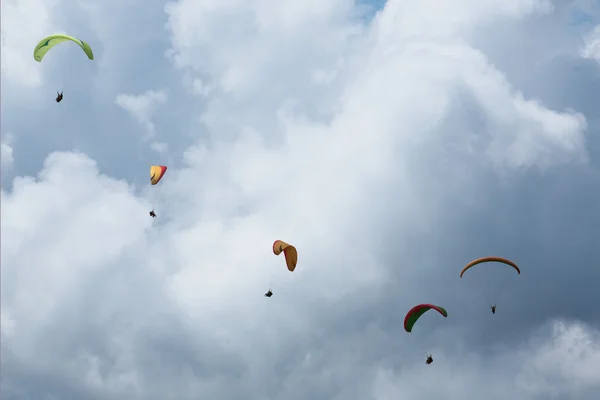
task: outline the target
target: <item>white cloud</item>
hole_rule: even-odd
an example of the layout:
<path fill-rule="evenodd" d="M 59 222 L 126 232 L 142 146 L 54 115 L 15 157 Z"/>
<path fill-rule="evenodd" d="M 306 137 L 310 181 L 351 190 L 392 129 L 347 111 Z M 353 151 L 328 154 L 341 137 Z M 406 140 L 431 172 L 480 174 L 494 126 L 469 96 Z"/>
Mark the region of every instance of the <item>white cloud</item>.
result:
<path fill-rule="evenodd" d="M 92 277 L 100 270 L 109 268 L 131 244 L 142 240 L 145 229 L 149 227 L 145 208 L 133 195 L 126 184 L 99 175 L 94 162 L 83 155 L 75 153 L 57 153 L 49 156 L 38 181 L 28 177 L 15 179 L 11 194 L 2 191 L 2 234 L 3 240 L 2 263 L 2 312 L 12 316 L 12 328 L 25 343 L 36 335 L 33 330 L 47 323 L 62 302 L 77 291 L 77 283 Z M 35 354 L 36 342 L 30 342 L 31 348 L 26 350 L 25 356 Z M 127 226 L 118 227 L 122 222 Z M 39 243 L 42 236 L 47 238 Z"/>
<path fill-rule="evenodd" d="M 473 34 L 476 29 L 497 19 L 520 19 L 534 14 L 550 12 L 554 7 L 550 0 L 511 0 L 500 2 L 492 0 L 477 1 L 473 0 L 466 0 L 462 2 L 463 7 L 456 7 L 450 2 L 440 2 L 433 0 L 428 0 L 417 2 L 391 0 L 386 2 L 385 13 L 380 14 L 376 34 L 377 40 L 381 43 L 400 45 L 405 41 L 420 40 L 434 40 L 438 42 L 446 42 L 461 41 Z"/>
<path fill-rule="evenodd" d="M 422 399 L 433 399 L 442 397 L 449 400 L 460 399 L 501 399 L 516 398 L 525 400 L 542 398 L 579 399 L 593 399 L 592 395 L 600 389 L 600 376 L 597 372 L 600 367 L 600 332 L 589 327 L 570 323 L 557 322 L 549 329 L 544 329 L 539 336 L 531 340 L 520 350 L 503 349 L 499 351 L 490 352 L 484 357 L 468 351 L 450 354 L 441 349 L 435 353 L 434 362 L 430 367 L 423 364 L 416 368 L 412 366 L 397 371 L 381 368 L 375 376 L 373 391 L 373 400 L 384 400 L 401 398 Z"/>
<path fill-rule="evenodd" d="M 581 325 L 574 324 L 557 323 L 553 328 L 551 339 L 539 345 L 532 355 L 525 354 L 521 356 L 523 361 L 521 381 L 520 383 L 535 394 L 552 395 L 569 395 L 574 397 L 581 392 L 593 389 L 600 390 L 600 376 L 597 372 L 600 368 L 600 332 L 593 330 Z"/>
<path fill-rule="evenodd" d="M 3 171 L 8 170 L 12 168 L 14 162 L 13 153 L 13 147 L 6 143 L 1 143 L 1 152 L 0 157 L 1 163 L 1 167 Z"/>
<path fill-rule="evenodd" d="M 202 80 L 198 78 L 194 78 L 192 86 L 195 93 L 204 96 L 208 96 L 213 89 L 214 91 L 214 85 L 207 84 L 202 81 Z"/>
<path fill-rule="evenodd" d="M 600 63 L 600 25 L 597 25 L 593 31 L 589 33 L 587 37 L 584 40 L 584 46 L 581 53 L 584 58 L 594 59 Z"/>
<path fill-rule="evenodd" d="M 152 119 L 159 106 L 164 105 L 167 100 L 167 94 L 163 91 L 149 90 L 139 95 L 119 94 L 116 98 L 115 103 L 125 110 L 130 113 L 132 117 L 140 123 L 146 131 L 146 139 L 149 140 L 155 136 L 155 127 Z"/>
<path fill-rule="evenodd" d="M 2 143 L 0 143 L 0 151 L 1 149 L 0 158 L 0 162 L 1 176 L 3 181 L 6 176 L 10 172 L 12 172 L 14 161 L 13 151 L 14 135 L 11 133 L 2 134 Z"/>
<path fill-rule="evenodd" d="M 570 326 L 542 345 L 534 341 L 521 354 L 512 350 L 482 360 L 476 350 L 460 352 L 466 338 L 453 335 L 457 348 L 436 350 L 433 368 L 414 367 L 415 345 L 397 353 L 394 346 L 409 343 L 385 325 L 400 318 L 398 309 L 414 303 L 441 270 L 421 282 L 410 280 L 415 270 L 425 270 L 428 262 L 448 268 L 444 247 L 453 247 L 460 233 L 449 235 L 441 245 L 432 234 L 450 214 L 477 213 L 470 206 L 474 190 L 485 192 L 493 170 L 513 179 L 516 169 L 554 166 L 587 159 L 583 136 L 587 121 L 580 113 L 555 110 L 519 91 L 471 40 L 481 26 L 519 20 L 551 9 L 549 2 L 528 0 L 487 1 L 464 0 L 451 6 L 431 1 L 413 2 L 410 13 L 405 2 L 391 0 L 371 26 L 357 18 L 352 0 L 308 0 L 285 4 L 262 0 L 184 1 L 167 5 L 173 50 L 170 55 L 183 80 L 198 96 L 185 105 L 187 114 L 168 114 L 174 124 L 172 135 L 202 132 L 181 156 L 169 142 L 154 142 L 154 110 L 168 101 L 164 91 L 148 91 L 139 95 L 121 94 L 114 100 L 145 128 L 150 146 L 174 159 L 183 157 L 181 165 L 172 167 L 158 186 L 137 188 L 105 174 L 148 164 L 134 159 L 135 167 L 96 163 L 83 153 L 51 153 L 38 177 L 17 177 L 11 192 L 2 191 L 2 351 L 9 349 L 12 362 L 2 361 L 6 388 L 48 388 L 41 378 L 77 386 L 88 398 L 160 400 L 261 398 L 282 399 L 333 399 L 438 398 L 442 395 L 481 399 L 490 387 L 526 400 L 548 376 L 564 376 L 566 371 L 543 368 L 548 359 L 593 366 L 597 355 L 581 359 L 557 349 L 584 329 Z M 291 242 L 301 251 L 298 269 L 290 274 L 270 247 L 277 238 Z M 556 385 L 553 392 L 587 390 L 596 383 L 573 367 L 576 384 Z M 130 21 L 131 9 L 94 3 L 90 16 L 111 14 Z M 461 257 L 481 251 L 477 233 Z M 385 285 L 395 282 L 405 289 L 385 298 Z M 27 385 L 14 378 L 18 370 L 26 371 Z M 276 296 L 270 299 L 261 297 L 271 284 Z M 149 218 L 148 210 L 156 204 L 158 219 Z M 498 226 L 485 225 L 478 232 L 493 232 Z M 116 22 L 111 37 L 121 35 Z M 516 223 L 520 214 L 503 223 Z M 460 302 L 452 288 L 452 302 Z M 173 102 L 182 98 L 169 92 Z"/>
<path fill-rule="evenodd" d="M 167 143 L 159 142 L 153 142 L 150 144 L 150 148 L 155 151 L 159 153 L 166 153 L 168 150 L 168 145 Z"/>
<path fill-rule="evenodd" d="M 338 61 L 340 51 L 348 48 L 347 39 L 360 33 L 362 29 L 360 24 L 347 19 L 352 11 L 352 1 L 336 0 L 327 2 L 305 1 L 295 3 L 294 7 L 275 5 L 262 1 L 248 2 L 237 0 L 222 3 L 185 1 L 167 4 L 166 10 L 169 15 L 169 26 L 172 32 L 173 49 L 171 54 L 177 66 L 197 71 L 201 80 L 213 82 L 222 90 L 239 99 L 254 98 L 257 92 L 268 98 L 280 93 L 285 93 L 289 96 L 297 95 L 297 89 L 306 90 L 305 82 L 310 79 L 310 71 Z M 302 71 L 294 80 L 284 79 L 291 71 Z M 235 23 L 236 30 L 225 29 L 224 23 Z M 214 39 L 215 35 L 220 37 L 218 44 Z"/>
<path fill-rule="evenodd" d="M 0 320 L 0 324 L 1 334 L 3 338 L 10 338 L 14 332 L 14 320 L 12 319 L 7 311 L 1 311 Z"/>
<path fill-rule="evenodd" d="M 293 99 L 299 109 L 310 118 L 325 113 L 335 120 L 330 131 L 344 130 L 330 136 L 359 134 L 358 126 L 366 130 L 379 130 L 380 140 L 403 141 L 396 127 L 403 126 L 406 135 L 423 136 L 448 115 L 447 110 L 461 90 L 474 97 L 492 121 L 485 135 L 455 132 L 453 141 L 466 144 L 481 136 L 478 152 L 491 155 L 494 160 L 513 166 L 550 165 L 585 157 L 582 130 L 587 126 L 582 115 L 553 112 L 534 101 L 523 98 L 487 60 L 484 55 L 472 48 L 463 39 L 450 42 L 430 36 L 434 31 L 404 20 L 415 15 L 428 16 L 428 26 L 441 29 L 438 35 L 460 34 L 463 28 L 474 28 L 493 15 L 520 16 L 530 12 L 551 10 L 550 3 L 531 1 L 487 2 L 466 2 L 464 7 L 439 10 L 437 3 L 421 2 L 408 12 L 400 2 L 390 1 L 372 29 L 376 42 L 369 47 L 353 38 L 361 29 L 350 21 L 340 17 L 349 14 L 348 1 L 330 2 L 331 8 L 318 9 L 321 17 L 314 20 L 312 2 L 303 3 L 305 10 L 295 15 L 295 24 L 303 18 L 310 22 L 311 31 L 287 29 L 289 21 L 280 16 L 278 8 L 263 8 L 263 2 L 238 4 L 233 1 L 214 10 L 211 6 L 184 0 L 167 6 L 173 33 L 174 58 L 178 67 L 198 67 L 199 73 L 210 76 L 239 101 L 246 98 L 244 92 L 252 90 L 261 95 L 248 97 L 246 110 L 235 117 L 241 124 L 248 123 L 268 136 L 275 127 L 268 127 L 246 115 L 247 111 L 262 112 L 261 106 Z M 215 111 L 209 106 L 203 121 L 213 130 L 222 133 L 232 130 L 223 123 L 231 119 L 233 110 L 220 107 Z M 226 45 L 212 41 L 224 24 L 220 18 L 234 18 L 241 29 L 224 38 Z M 344 85 L 324 85 L 305 69 L 336 76 Z M 280 82 L 269 80 L 285 71 L 298 71 L 290 81 Z M 340 74 L 340 57 L 352 60 L 345 74 Z M 258 21 L 255 32 L 245 23 L 246 19 Z M 223 11 L 235 4 L 239 6 L 233 14 Z M 304 43 L 318 41 L 319 46 L 302 47 Z M 231 80 L 234 75 L 239 77 L 240 87 Z M 376 149 L 382 144 L 371 138 Z M 375 109 L 365 112 L 365 104 Z M 298 42 L 302 45 L 292 47 L 288 44 Z M 327 142 L 329 134 L 320 139 Z"/>
<path fill-rule="evenodd" d="M 4 83 L 15 84 L 25 87 L 36 87 L 42 83 L 42 70 L 39 63 L 33 61 L 33 49 L 42 38 L 53 33 L 58 33 L 54 15 L 55 9 L 63 5 L 61 0 L 7 0 L 2 2 L 1 18 L 2 74 Z"/>

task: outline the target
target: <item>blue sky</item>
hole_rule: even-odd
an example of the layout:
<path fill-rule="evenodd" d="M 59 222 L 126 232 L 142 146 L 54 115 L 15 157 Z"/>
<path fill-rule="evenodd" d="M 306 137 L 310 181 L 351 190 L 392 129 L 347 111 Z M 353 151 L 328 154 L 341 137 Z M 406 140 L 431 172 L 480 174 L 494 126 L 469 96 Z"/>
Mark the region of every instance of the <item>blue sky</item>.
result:
<path fill-rule="evenodd" d="M 299 0 L 293 3 L 241 0 L 118 1 L 10 0 L 2 3 L 2 180 L 1 283 L 2 397 L 8 399 L 256 399 L 315 400 L 458 399 L 595 399 L 600 387 L 600 324 L 597 260 L 600 256 L 600 13 L 598 1 L 482 0 L 373 2 L 374 8 L 348 0 Z M 89 42 L 96 56 L 92 62 L 73 44 L 54 47 L 41 64 L 33 61 L 32 50 L 40 37 L 62 31 Z M 449 318 L 427 313 L 409 336 L 401 326 L 406 312 L 418 303 L 442 304 Z M 459 271 L 469 260 L 490 254 L 517 261 L 523 274 L 495 265 L 481 266 L 460 280 Z M 300 260 L 293 274 L 270 249 L 275 238 L 297 246 Z M 148 166 L 165 163 L 170 169 L 157 187 L 148 187 Z M 53 101 L 58 89 L 66 96 L 60 106 Z M 271 286 L 275 295 L 268 300 L 261 295 Z M 424 363 L 428 351 L 435 357 L 432 366 Z M 489 303 L 498 303 L 498 313 L 491 315 Z M 153 206 L 159 218 L 147 216 Z"/>

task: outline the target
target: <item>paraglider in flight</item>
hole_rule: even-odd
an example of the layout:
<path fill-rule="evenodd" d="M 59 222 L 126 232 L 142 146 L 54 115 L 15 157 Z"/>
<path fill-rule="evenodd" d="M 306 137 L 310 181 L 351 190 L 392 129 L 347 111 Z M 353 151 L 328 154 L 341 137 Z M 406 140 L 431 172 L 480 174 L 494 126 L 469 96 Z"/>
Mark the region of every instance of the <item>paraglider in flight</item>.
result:
<path fill-rule="evenodd" d="M 269 289 L 267 293 L 264 294 L 265 297 L 271 297 L 273 294 L 273 292 Z"/>
<path fill-rule="evenodd" d="M 472 261 L 465 266 L 460 273 L 460 277 L 462 278 L 464 273 L 471 268 L 475 266 L 483 263 L 492 262 L 496 262 L 504 264 L 509 266 L 515 269 L 520 276 L 520 270 L 518 266 L 513 262 L 505 258 L 499 257 L 489 256 L 491 257 L 483 257 Z M 495 314 L 496 310 L 496 304 L 490 305 L 492 313 Z"/>
<path fill-rule="evenodd" d="M 444 308 L 430 304 L 421 304 L 412 308 L 406 315 L 404 321 L 404 327 L 406 331 L 410 333 L 414 325 L 419 318 L 426 312 L 432 309 L 436 311 L 442 315 L 442 316 L 447 317 L 447 312 Z"/>
<path fill-rule="evenodd" d="M 55 34 L 46 37 L 39 42 L 34 49 L 34 53 L 33 54 L 34 58 L 37 62 L 41 62 L 44 57 L 49 50 L 55 46 L 66 41 L 71 41 L 79 45 L 84 52 L 90 60 L 94 60 L 93 52 L 90 46 L 86 43 L 81 40 L 74 37 L 63 34 Z"/>
<path fill-rule="evenodd" d="M 513 268 L 520 274 L 520 270 L 518 266 L 510 260 L 500 257 L 484 257 L 472 261 L 465 266 L 460 273 L 460 277 L 462 278 L 463 274 L 469 269 L 479 264 L 489 262 L 496 262 L 505 264 Z"/>
<path fill-rule="evenodd" d="M 408 311 L 405 317 L 404 322 L 404 327 L 406 331 L 410 333 L 414 325 L 419 318 L 426 312 L 432 309 L 436 311 L 442 315 L 442 316 L 447 317 L 447 312 L 444 308 L 430 304 L 419 304 Z M 426 364 L 430 365 L 433 361 L 431 354 L 427 354 Z"/>
<path fill-rule="evenodd" d="M 287 243 L 280 240 L 276 240 L 273 244 L 273 251 L 275 255 L 280 255 L 283 251 L 285 258 L 287 267 L 290 272 L 292 272 L 295 270 L 298 258 L 298 254 L 295 247 Z"/>
<path fill-rule="evenodd" d="M 153 186 L 157 184 L 162 178 L 166 172 L 167 168 L 167 166 L 156 165 L 152 165 L 151 167 L 150 165 L 150 181 Z M 153 208 L 149 213 L 149 214 L 152 218 L 156 218 L 156 215 Z"/>
<path fill-rule="evenodd" d="M 49 50 L 55 46 L 66 41 L 71 41 L 79 45 L 84 52 L 90 60 L 94 59 L 93 51 L 89 45 L 81 40 L 74 37 L 63 34 L 54 34 L 44 38 L 35 46 L 33 54 L 34 58 L 37 62 L 41 62 L 44 57 Z M 56 102 L 59 103 L 63 100 L 63 92 L 57 93 Z"/>

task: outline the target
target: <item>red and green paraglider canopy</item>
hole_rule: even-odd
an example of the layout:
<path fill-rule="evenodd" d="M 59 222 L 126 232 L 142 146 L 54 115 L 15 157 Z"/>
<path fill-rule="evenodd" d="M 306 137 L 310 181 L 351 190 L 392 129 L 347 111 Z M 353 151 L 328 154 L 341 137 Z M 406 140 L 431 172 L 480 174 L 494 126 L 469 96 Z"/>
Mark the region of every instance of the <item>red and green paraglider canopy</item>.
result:
<path fill-rule="evenodd" d="M 446 318 L 447 316 L 447 311 L 442 307 L 430 304 L 419 304 L 411 309 L 406 315 L 404 321 L 404 327 L 406 331 L 410 333 L 414 325 L 419 318 L 426 312 L 432 309 L 437 311 Z"/>

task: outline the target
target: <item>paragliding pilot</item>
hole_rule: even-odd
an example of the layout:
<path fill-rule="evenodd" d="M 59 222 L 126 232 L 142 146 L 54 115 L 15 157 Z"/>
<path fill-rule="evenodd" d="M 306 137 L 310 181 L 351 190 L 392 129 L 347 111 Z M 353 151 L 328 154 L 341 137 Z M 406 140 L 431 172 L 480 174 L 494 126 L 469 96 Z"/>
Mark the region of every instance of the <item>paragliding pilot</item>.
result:
<path fill-rule="evenodd" d="M 60 94 L 57 90 L 57 95 L 56 99 L 55 99 L 57 103 L 60 103 L 62 101 L 63 97 L 63 93 L 61 91 Z"/>
<path fill-rule="evenodd" d="M 492 313 L 495 314 L 496 310 L 496 305 L 492 305 L 494 306 L 491 305 L 491 309 Z"/>
<path fill-rule="evenodd" d="M 151 210 L 149 213 L 150 216 L 154 218 L 156 218 L 156 214 L 155 214 L 154 210 Z"/>
<path fill-rule="evenodd" d="M 433 361 L 433 359 L 431 355 L 429 354 L 427 355 L 426 364 L 430 365 L 428 364 L 431 364 Z"/>
<path fill-rule="evenodd" d="M 270 288 L 267 293 L 264 294 L 265 297 L 270 297 L 274 294 L 273 293 Z"/>

